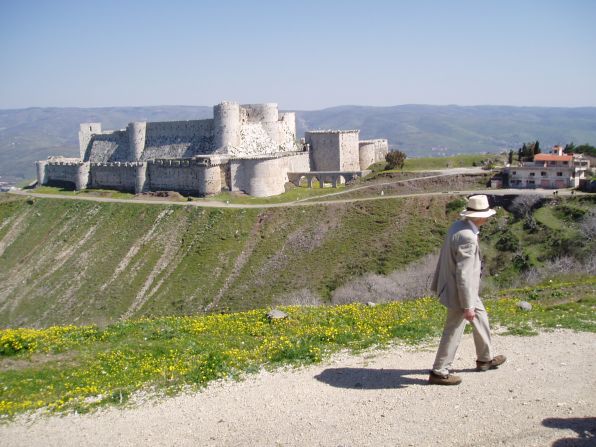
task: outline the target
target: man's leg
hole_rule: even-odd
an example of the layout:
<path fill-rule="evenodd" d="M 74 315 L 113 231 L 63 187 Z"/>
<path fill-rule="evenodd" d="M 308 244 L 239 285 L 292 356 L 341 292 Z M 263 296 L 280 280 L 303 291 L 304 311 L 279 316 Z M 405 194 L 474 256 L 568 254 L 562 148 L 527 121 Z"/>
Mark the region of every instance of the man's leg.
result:
<path fill-rule="evenodd" d="M 475 309 L 476 317 L 471 323 L 473 326 L 473 335 L 476 351 L 477 361 L 485 362 L 493 360 L 491 341 L 490 327 L 487 313 L 481 301 L 479 301 Z"/>
<path fill-rule="evenodd" d="M 432 371 L 439 376 L 445 376 L 449 375 L 449 369 L 453 361 L 465 327 L 466 321 L 463 317 L 463 313 L 462 309 L 456 309 L 448 308 L 446 320 L 442 336 L 436 356 Z"/>

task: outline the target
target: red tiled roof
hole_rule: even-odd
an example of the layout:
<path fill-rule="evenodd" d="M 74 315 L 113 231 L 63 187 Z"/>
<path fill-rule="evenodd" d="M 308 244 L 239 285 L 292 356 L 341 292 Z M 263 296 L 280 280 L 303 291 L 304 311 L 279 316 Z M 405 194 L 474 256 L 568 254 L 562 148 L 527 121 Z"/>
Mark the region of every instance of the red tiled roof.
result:
<path fill-rule="evenodd" d="M 572 155 L 567 155 L 545 154 L 536 154 L 534 157 L 534 161 L 570 161 L 574 158 L 573 157 Z"/>

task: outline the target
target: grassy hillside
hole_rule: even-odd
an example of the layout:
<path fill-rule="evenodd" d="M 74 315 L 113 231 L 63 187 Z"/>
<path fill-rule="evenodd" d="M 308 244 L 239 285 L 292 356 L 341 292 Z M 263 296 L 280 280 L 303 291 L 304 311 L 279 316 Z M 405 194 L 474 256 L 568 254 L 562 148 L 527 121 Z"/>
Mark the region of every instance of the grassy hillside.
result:
<path fill-rule="evenodd" d="M 202 313 L 206 309 L 213 311 L 241 310 L 295 300 L 297 295 L 305 294 L 319 301 L 328 301 L 331 291 L 352 277 L 368 272 L 387 273 L 436 249 L 450 218 L 445 212 L 449 197 L 425 198 L 313 207 L 241 210 L 134 204 L 99 203 L 44 199 L 6 199 L 0 205 L 0 326 L 45 326 L 53 324 L 109 323 L 123 317 Z"/>
<path fill-rule="evenodd" d="M 43 327 L 55 324 L 109 324 L 119 319 L 145 316 L 186 315 L 244 310 L 285 303 L 329 303 L 337 289 L 367 275 L 376 275 L 379 280 L 437 250 L 449 225 L 464 204 L 459 197 L 446 194 L 441 196 L 394 199 L 330 205 L 260 209 L 206 209 L 173 205 L 126 204 L 47 199 L 23 199 L 1 194 L 0 209 L 0 327 Z M 532 272 L 537 279 L 541 269 L 552 268 L 551 277 L 580 273 L 576 265 L 589 265 L 596 247 L 593 233 L 595 198 L 587 197 L 536 201 L 527 217 L 517 217 L 503 209 L 482 231 L 483 254 L 485 258 L 485 281 L 490 291 L 526 280 L 519 276 Z M 562 256 L 569 260 L 563 270 L 550 264 Z M 398 279 L 393 287 L 400 287 L 399 281 L 414 281 L 413 277 Z M 429 282 L 425 276 L 415 281 Z"/>

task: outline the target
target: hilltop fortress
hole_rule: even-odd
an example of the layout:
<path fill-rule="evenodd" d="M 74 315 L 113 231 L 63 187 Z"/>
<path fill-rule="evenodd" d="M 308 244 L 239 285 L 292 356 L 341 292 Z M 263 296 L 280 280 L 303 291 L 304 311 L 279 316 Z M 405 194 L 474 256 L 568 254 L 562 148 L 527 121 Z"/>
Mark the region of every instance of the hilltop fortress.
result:
<path fill-rule="evenodd" d="M 357 177 L 372 163 L 383 160 L 388 150 L 388 141 L 383 139 L 360 141 L 358 130 L 310 131 L 297 143 L 295 113 L 279 113 L 277 103 L 242 105 L 230 102 L 224 102 L 214 106 L 212 119 L 162 122 L 130 122 L 125 130 L 102 131 L 101 123 L 81 123 L 79 134 L 80 157 L 76 158 L 53 157 L 37 162 L 37 185 L 71 184 L 78 190 L 88 188 L 105 188 L 140 193 L 150 191 L 170 190 L 188 194 L 209 195 L 218 193 L 223 190 L 240 191 L 250 195 L 262 197 L 284 193 L 286 182 L 291 181 L 297 184 L 306 177 L 311 181 L 316 177 L 320 182 L 332 180 L 334 184 Z"/>

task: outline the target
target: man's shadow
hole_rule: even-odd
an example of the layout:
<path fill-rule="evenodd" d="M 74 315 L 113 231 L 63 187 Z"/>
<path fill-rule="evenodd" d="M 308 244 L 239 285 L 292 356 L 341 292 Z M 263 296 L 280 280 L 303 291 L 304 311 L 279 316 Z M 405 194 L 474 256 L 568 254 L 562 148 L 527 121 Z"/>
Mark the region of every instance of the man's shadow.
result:
<path fill-rule="evenodd" d="M 380 369 L 358 368 L 327 368 L 314 378 L 319 381 L 335 387 L 353 389 L 388 389 L 403 388 L 409 385 L 428 385 L 428 380 L 408 376 L 421 374 L 428 375 L 429 369 Z"/>
<path fill-rule="evenodd" d="M 545 427 L 563 429 L 569 429 L 575 431 L 579 437 L 576 438 L 563 438 L 556 441 L 551 445 L 554 447 L 575 447 L 592 446 L 596 445 L 596 417 L 587 417 L 583 418 L 548 418 L 543 420 L 542 423 Z"/>

